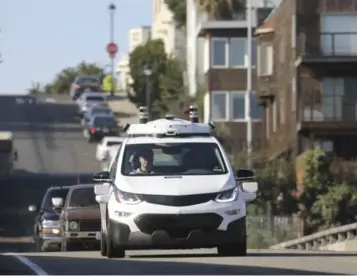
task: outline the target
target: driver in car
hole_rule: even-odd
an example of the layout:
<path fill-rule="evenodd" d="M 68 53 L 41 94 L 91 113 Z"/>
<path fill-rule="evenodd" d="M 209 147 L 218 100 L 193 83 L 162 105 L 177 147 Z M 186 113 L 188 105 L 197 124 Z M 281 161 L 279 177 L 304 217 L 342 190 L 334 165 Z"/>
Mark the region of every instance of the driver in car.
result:
<path fill-rule="evenodd" d="M 139 168 L 136 169 L 129 174 L 150 174 L 154 172 L 150 169 L 152 169 L 153 161 L 153 152 L 149 149 L 145 149 L 147 150 L 142 150 L 142 151 L 138 153 Z"/>

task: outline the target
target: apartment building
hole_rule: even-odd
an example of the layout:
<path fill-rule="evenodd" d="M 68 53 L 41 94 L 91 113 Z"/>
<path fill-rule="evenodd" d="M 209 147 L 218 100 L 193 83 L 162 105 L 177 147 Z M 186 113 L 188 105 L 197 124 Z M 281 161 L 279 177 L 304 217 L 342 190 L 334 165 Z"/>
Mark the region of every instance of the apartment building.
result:
<path fill-rule="evenodd" d="M 119 89 L 122 91 L 128 91 L 129 86 L 132 81 L 130 76 L 129 61 L 129 56 L 132 51 L 137 47 L 146 43 L 151 39 L 151 27 L 147 26 L 141 26 L 143 27 L 133 28 L 129 30 L 128 38 L 129 44 L 128 42 L 129 54 L 123 54 L 120 58 L 116 68 L 116 73 L 119 79 Z"/>
<path fill-rule="evenodd" d="M 254 6 L 251 23 L 247 21 L 245 10 L 235 14 L 233 18 L 229 20 L 225 18 L 215 18 L 214 20 L 206 15 L 192 12 L 189 17 L 191 27 L 189 35 L 195 34 L 194 39 L 186 39 L 192 44 L 188 46 L 188 78 L 193 90 L 197 82 L 197 68 L 199 67 L 197 53 L 198 38 L 203 38 L 203 49 L 199 49 L 203 54 L 203 67 L 202 68 L 205 79 L 204 85 L 206 92 L 204 98 L 204 121 L 213 121 L 228 128 L 229 133 L 236 146 L 243 148 L 246 147 L 247 124 L 248 112 L 251 110 L 250 114 L 252 118 L 253 148 L 259 148 L 262 135 L 261 130 L 261 109 L 256 100 L 256 78 L 253 79 L 253 92 L 249 93 L 247 90 L 247 70 L 249 61 L 247 54 L 247 28 L 248 24 L 252 24 L 253 29 L 272 11 L 271 7 L 264 7 Z M 255 41 L 253 41 L 252 53 L 253 73 L 255 70 Z M 189 10 L 196 8 L 196 3 L 191 0 Z M 191 26 L 196 22 L 196 28 Z"/>
<path fill-rule="evenodd" d="M 151 27 L 147 26 L 142 26 L 142 27 L 130 29 L 129 32 L 129 39 L 128 37 L 129 45 L 129 53 L 131 53 L 137 46 L 142 45 L 148 42 L 151 38 Z"/>
<path fill-rule="evenodd" d="M 353 0 L 336 1 L 324 0 L 307 1 L 297 0 L 284 0 L 281 4 L 257 31 L 258 59 L 257 82 L 259 101 L 264 108 L 263 116 L 264 140 L 265 147 L 271 152 L 272 156 L 278 156 L 289 152 L 294 158 L 318 143 L 326 151 L 347 159 L 357 157 L 357 95 L 356 91 L 357 83 L 357 3 Z"/>
<path fill-rule="evenodd" d="M 164 42 L 165 48 L 166 53 L 175 57 L 184 57 L 185 49 L 185 37 L 181 31 L 177 28 L 172 13 L 168 8 L 164 0 L 152 0 L 152 39 L 160 39 Z"/>

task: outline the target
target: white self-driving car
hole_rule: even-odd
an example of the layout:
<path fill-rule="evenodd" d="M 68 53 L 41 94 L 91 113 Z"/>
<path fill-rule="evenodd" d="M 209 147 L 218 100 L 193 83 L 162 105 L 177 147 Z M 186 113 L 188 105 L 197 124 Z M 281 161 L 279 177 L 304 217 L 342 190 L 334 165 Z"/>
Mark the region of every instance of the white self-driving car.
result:
<path fill-rule="evenodd" d="M 169 116 L 163 119 L 124 126 L 127 135 L 108 170 L 95 174 L 93 179 L 102 184 L 97 184 L 94 189 L 96 200 L 100 203 L 102 224 L 101 237 L 101 254 L 110 258 L 125 257 L 125 250 L 146 249 L 167 249 L 218 248 L 218 254 L 224 256 L 245 256 L 247 251 L 246 240 L 246 203 L 255 200 L 259 183 L 253 181 L 254 173 L 246 169 L 242 169 L 235 173 L 222 146 L 211 134 L 213 124 L 197 123 L 197 114 L 192 110 L 190 122 Z"/>

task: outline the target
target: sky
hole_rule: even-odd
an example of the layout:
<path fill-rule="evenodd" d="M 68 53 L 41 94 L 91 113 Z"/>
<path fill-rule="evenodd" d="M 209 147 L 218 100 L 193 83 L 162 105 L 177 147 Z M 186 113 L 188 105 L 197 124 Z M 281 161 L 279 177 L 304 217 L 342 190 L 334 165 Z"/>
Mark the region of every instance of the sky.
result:
<path fill-rule="evenodd" d="M 0 0 L 0 51 L 3 61 L 0 65 L 0 94 L 25 94 L 34 82 L 44 83 L 51 82 L 57 73 L 67 66 L 74 66 L 82 61 L 95 62 L 104 67 L 110 61 L 105 49 L 110 37 L 108 4 L 112 3 L 116 4 L 115 20 L 115 41 L 118 45 L 119 51 L 115 62 L 119 60 L 120 54 L 126 53 L 128 49 L 128 33 L 129 29 L 146 25 L 151 25 L 151 0 L 115 0 L 111 1 L 101 0 Z"/>

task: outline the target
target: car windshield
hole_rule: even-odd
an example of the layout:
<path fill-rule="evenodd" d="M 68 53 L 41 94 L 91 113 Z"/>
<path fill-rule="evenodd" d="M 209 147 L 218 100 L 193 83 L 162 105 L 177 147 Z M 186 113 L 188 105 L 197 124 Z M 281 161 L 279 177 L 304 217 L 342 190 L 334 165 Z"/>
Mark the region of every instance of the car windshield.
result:
<path fill-rule="evenodd" d="M 117 122 L 113 119 L 111 117 L 105 118 L 100 117 L 102 118 L 100 118 L 96 117 L 98 118 L 94 118 L 93 124 L 95 125 L 93 126 L 102 127 L 115 127 L 117 126 Z"/>
<path fill-rule="evenodd" d="M 223 159 L 221 151 L 216 143 L 169 143 L 165 144 L 137 144 L 127 145 L 125 148 L 121 171 L 123 175 L 137 176 L 148 175 L 152 176 L 159 175 L 217 175 L 227 173 L 227 168 Z"/>
<path fill-rule="evenodd" d="M 55 197 L 62 198 L 64 202 L 69 190 L 70 189 L 57 189 L 55 190 L 49 190 L 44 201 L 43 206 L 42 208 L 47 211 L 52 211 L 54 207 L 52 203 L 52 198 L 57 198 Z"/>
<path fill-rule="evenodd" d="M 93 115 L 100 114 L 111 114 L 111 110 L 108 108 L 93 108 L 91 111 L 91 112 Z"/>
<path fill-rule="evenodd" d="M 90 85 L 99 85 L 99 79 L 95 77 L 82 77 L 78 79 L 77 84 L 81 86 Z"/>
<path fill-rule="evenodd" d="M 104 98 L 100 96 L 87 96 L 85 100 L 91 102 L 89 101 L 103 102 L 104 100 Z"/>
<path fill-rule="evenodd" d="M 94 189 L 93 187 L 90 187 L 86 188 L 80 188 L 74 189 L 72 193 L 70 198 L 69 207 L 86 207 L 99 206 L 98 202 L 95 199 Z"/>

